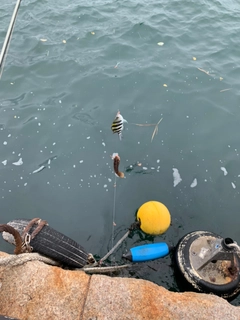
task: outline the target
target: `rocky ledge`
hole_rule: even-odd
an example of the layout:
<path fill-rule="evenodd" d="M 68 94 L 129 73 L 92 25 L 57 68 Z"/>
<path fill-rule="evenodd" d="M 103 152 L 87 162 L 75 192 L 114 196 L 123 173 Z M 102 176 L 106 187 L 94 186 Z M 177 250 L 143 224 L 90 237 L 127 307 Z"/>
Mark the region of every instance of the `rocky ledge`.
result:
<path fill-rule="evenodd" d="M 6 266 L 0 265 L 0 314 L 13 318 L 31 320 L 48 319 L 67 320 L 125 320 L 129 319 L 138 320 L 147 319 L 152 320 L 169 319 L 176 320 L 209 319 L 240 320 L 240 308 L 233 306 L 223 299 L 216 296 L 191 292 L 179 293 L 170 292 L 164 288 L 145 280 L 122 278 L 115 278 L 102 275 L 88 275 L 81 271 L 70 271 L 54 266 L 50 266 L 39 261 L 31 261 L 18 266 Z M 10 256 L 5 253 L 0 252 L 0 260 Z"/>

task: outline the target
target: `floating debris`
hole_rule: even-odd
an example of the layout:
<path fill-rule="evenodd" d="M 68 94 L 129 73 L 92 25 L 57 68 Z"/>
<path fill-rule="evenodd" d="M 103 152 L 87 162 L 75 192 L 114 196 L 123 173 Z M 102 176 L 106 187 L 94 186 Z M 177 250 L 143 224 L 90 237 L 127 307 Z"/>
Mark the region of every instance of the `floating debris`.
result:
<path fill-rule="evenodd" d="M 117 64 L 113 67 L 116 68 L 117 68 L 120 63 L 121 62 L 117 62 Z"/>
<path fill-rule="evenodd" d="M 205 69 L 197 68 L 199 71 L 203 72 L 208 75 L 210 76 L 210 75 L 209 71 L 203 70 Z"/>
<path fill-rule="evenodd" d="M 232 182 L 231 183 L 233 188 L 236 189 L 236 185 Z"/>
<path fill-rule="evenodd" d="M 178 170 L 179 169 L 173 168 L 173 177 L 174 181 L 173 182 L 173 186 L 176 187 L 182 180 Z"/>
<path fill-rule="evenodd" d="M 195 61 L 198 59 L 195 57 L 191 58 Z"/>
<path fill-rule="evenodd" d="M 40 41 L 45 42 L 48 40 L 43 38 L 41 39 L 40 40 Z"/>
<path fill-rule="evenodd" d="M 231 88 L 226 88 L 228 89 L 223 89 L 219 91 L 222 92 L 223 92 L 231 90 Z"/>
<path fill-rule="evenodd" d="M 219 168 L 223 171 L 225 177 L 228 173 L 225 167 L 224 167 Z"/>
<path fill-rule="evenodd" d="M 190 187 L 193 188 L 197 186 L 197 179 L 195 178 L 191 184 Z"/>
<path fill-rule="evenodd" d="M 4 166 L 7 165 L 7 160 L 3 160 L 5 161 L 2 161 L 2 163 Z"/>
<path fill-rule="evenodd" d="M 137 126 L 156 126 L 156 124 L 142 124 L 134 123 L 130 123 Z"/>
<path fill-rule="evenodd" d="M 45 166 L 50 164 L 51 162 L 52 161 L 58 158 L 57 157 L 56 155 L 53 156 L 47 159 L 38 165 L 41 166 Z"/>
<path fill-rule="evenodd" d="M 158 132 L 158 127 L 159 123 L 164 119 L 162 117 L 158 122 L 157 124 L 145 124 L 131 123 L 132 124 L 138 126 L 155 126 L 151 139 L 151 143 L 154 137 Z M 140 142 L 137 143 L 140 144 Z"/>
<path fill-rule="evenodd" d="M 17 162 L 11 163 L 14 165 L 19 166 L 23 164 L 22 158 L 20 158 Z"/>
<path fill-rule="evenodd" d="M 33 174 L 36 173 L 40 172 L 41 171 L 46 168 L 43 164 L 42 166 L 32 172 Z"/>
<path fill-rule="evenodd" d="M 95 32 L 93 31 L 90 33 L 93 35 L 95 35 Z"/>
<path fill-rule="evenodd" d="M 66 40 L 62 40 L 63 43 L 66 44 Z"/>
<path fill-rule="evenodd" d="M 221 82 L 223 79 L 222 77 L 219 78 Z"/>
<path fill-rule="evenodd" d="M 163 84 L 164 87 L 168 87 L 168 85 L 167 84 Z"/>
<path fill-rule="evenodd" d="M 151 138 L 151 142 L 152 142 L 154 137 L 158 132 L 158 126 L 162 120 L 164 118 L 161 118 L 156 125 Z"/>
<path fill-rule="evenodd" d="M 163 46 L 164 44 L 164 42 L 158 42 L 157 45 L 159 46 Z"/>

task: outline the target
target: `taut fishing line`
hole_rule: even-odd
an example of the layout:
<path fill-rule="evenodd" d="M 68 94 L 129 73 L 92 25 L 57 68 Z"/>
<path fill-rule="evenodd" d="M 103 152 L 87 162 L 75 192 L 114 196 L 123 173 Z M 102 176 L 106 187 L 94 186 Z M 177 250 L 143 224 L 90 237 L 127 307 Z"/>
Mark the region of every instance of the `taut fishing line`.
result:
<path fill-rule="evenodd" d="M 116 207 L 116 201 L 117 183 L 117 176 L 115 172 L 114 171 L 115 178 L 113 186 L 114 190 L 113 203 L 112 222 L 112 246 L 111 250 L 113 250 L 114 244 L 115 231 L 115 227 Z M 114 68 L 117 69 L 119 64 L 120 64 L 120 47 L 118 44 L 118 60 Z M 118 99 L 120 96 L 120 83 L 118 86 Z M 116 79 L 118 79 L 117 77 Z"/>
<path fill-rule="evenodd" d="M 117 177 L 115 173 L 115 178 L 113 187 L 114 189 L 113 204 L 112 221 L 112 248 L 113 250 L 114 242 L 114 237 L 115 231 L 114 233 L 115 223 L 116 207 L 116 198 L 117 182 Z"/>

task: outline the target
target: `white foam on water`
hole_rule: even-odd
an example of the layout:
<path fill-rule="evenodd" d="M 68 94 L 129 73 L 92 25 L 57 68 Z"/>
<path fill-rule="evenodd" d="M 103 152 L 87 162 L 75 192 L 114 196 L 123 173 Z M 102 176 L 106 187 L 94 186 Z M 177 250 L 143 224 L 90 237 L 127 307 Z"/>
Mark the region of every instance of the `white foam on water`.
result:
<path fill-rule="evenodd" d="M 182 180 L 179 172 L 177 168 L 173 168 L 173 181 L 174 179 L 173 184 L 173 186 L 176 187 Z"/>
<path fill-rule="evenodd" d="M 191 184 L 190 187 L 193 188 L 197 186 L 197 179 L 195 178 Z"/>
<path fill-rule="evenodd" d="M 14 165 L 19 166 L 23 164 L 22 158 L 20 158 L 17 162 L 11 163 Z"/>
<path fill-rule="evenodd" d="M 219 168 L 223 171 L 225 177 L 228 173 L 225 167 L 224 167 Z"/>

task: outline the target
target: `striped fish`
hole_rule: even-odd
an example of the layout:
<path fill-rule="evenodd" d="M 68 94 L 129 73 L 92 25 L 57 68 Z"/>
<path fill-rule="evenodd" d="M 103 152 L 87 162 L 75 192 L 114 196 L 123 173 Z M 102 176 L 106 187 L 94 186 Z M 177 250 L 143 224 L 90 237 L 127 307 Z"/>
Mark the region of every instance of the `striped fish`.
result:
<path fill-rule="evenodd" d="M 127 122 L 120 113 L 119 110 L 112 124 L 111 128 L 113 132 L 114 133 L 118 133 L 120 139 L 121 141 L 123 128 L 124 127 L 123 124 L 125 122 Z"/>

